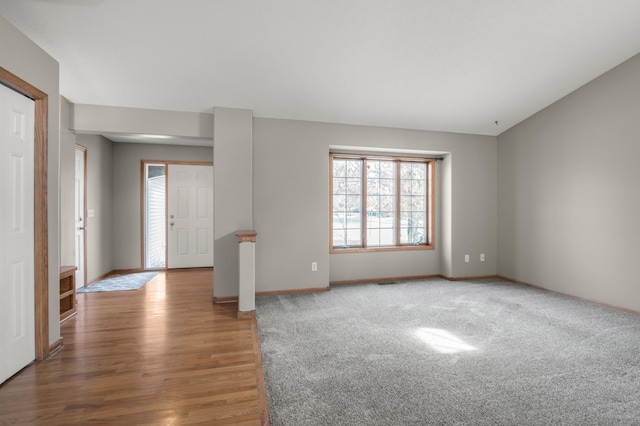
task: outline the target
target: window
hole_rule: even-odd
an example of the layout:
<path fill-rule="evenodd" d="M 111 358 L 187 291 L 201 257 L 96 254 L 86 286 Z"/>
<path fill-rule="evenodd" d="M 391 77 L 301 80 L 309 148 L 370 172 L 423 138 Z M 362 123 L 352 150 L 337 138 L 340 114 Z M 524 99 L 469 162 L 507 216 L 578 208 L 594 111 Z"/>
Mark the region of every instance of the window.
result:
<path fill-rule="evenodd" d="M 144 162 L 145 210 L 144 256 L 144 265 L 145 269 L 164 269 L 166 264 L 166 164 L 154 163 L 148 163 Z"/>
<path fill-rule="evenodd" d="M 354 156 L 334 154 L 330 156 L 331 188 L 331 244 L 332 252 L 344 252 L 378 250 L 396 250 L 433 249 L 433 204 L 434 160 L 421 158 L 397 158 L 362 156 Z"/>

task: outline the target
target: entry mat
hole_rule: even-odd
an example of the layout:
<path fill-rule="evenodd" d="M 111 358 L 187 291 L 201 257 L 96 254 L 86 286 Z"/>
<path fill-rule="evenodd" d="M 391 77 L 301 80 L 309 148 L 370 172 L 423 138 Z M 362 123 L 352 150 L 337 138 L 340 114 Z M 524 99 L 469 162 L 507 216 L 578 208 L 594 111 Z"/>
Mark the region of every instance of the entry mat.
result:
<path fill-rule="evenodd" d="M 86 293 L 101 292 L 120 291 L 137 290 L 143 286 L 158 274 L 157 272 L 144 272 L 139 273 L 111 276 L 88 286 L 78 289 L 76 293 Z"/>

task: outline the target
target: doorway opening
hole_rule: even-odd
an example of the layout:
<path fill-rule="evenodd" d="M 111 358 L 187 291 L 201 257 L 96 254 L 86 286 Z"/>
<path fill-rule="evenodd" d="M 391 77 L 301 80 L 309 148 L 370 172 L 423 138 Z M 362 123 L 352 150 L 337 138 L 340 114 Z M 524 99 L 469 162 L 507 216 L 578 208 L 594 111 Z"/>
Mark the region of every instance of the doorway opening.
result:
<path fill-rule="evenodd" d="M 87 169 L 87 148 L 76 144 L 75 151 L 75 195 L 75 204 L 74 208 L 75 212 L 75 229 L 74 233 L 75 241 L 75 253 L 76 279 L 76 288 L 81 288 L 86 286 L 87 269 L 87 249 L 86 245 L 87 221 L 86 183 Z"/>
<path fill-rule="evenodd" d="M 145 270 L 213 267 L 213 164 L 204 162 L 152 161 L 142 160 L 142 222 L 143 262 Z"/>

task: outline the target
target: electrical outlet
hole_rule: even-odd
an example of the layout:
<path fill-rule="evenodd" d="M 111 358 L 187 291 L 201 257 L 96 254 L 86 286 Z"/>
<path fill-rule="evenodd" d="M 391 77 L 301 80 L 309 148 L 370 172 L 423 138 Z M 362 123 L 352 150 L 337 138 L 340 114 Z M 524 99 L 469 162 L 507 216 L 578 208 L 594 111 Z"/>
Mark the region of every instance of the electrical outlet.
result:
<path fill-rule="evenodd" d="M 318 266 L 317 262 L 312 262 L 311 265 L 311 269 L 314 273 L 315 272 L 318 270 Z"/>
<path fill-rule="evenodd" d="M 465 257 L 465 262 L 468 262 L 466 263 L 470 262 L 470 255 L 466 254 Z"/>
<path fill-rule="evenodd" d="M 480 255 L 480 261 L 483 262 L 485 261 L 485 255 L 486 254 L 482 253 Z"/>

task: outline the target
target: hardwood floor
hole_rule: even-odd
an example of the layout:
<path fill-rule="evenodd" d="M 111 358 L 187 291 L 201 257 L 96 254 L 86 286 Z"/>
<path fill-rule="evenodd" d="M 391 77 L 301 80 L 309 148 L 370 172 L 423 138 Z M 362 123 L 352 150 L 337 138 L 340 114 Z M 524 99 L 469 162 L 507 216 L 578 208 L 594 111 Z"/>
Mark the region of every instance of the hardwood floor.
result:
<path fill-rule="evenodd" d="M 215 425 L 262 425 L 269 424 L 261 361 L 255 319 L 236 320 L 237 304 L 212 304 L 212 272 L 207 270 L 161 272 L 140 290 L 122 292 L 78 294 L 78 314 L 62 323 L 63 348 L 45 361 L 28 367 L 0 388 L 0 424 L 31 424 L 54 425 L 88 424 L 165 425 L 200 424 Z"/>

